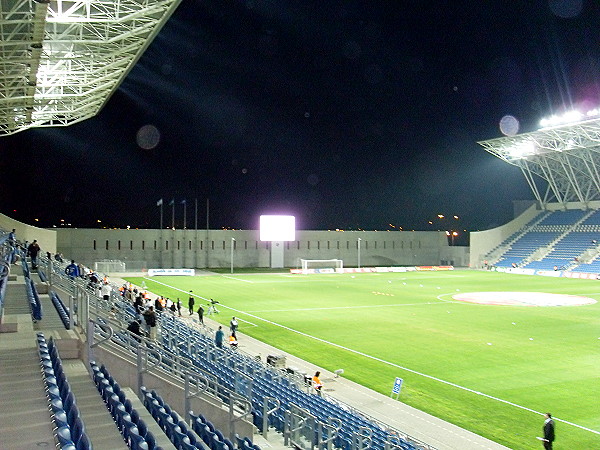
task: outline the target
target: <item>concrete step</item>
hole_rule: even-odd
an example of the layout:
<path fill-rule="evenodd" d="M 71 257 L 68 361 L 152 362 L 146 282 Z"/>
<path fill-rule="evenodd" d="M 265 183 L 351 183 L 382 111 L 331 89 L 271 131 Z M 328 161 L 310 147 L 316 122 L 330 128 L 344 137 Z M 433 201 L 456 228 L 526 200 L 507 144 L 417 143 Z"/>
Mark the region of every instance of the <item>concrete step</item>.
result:
<path fill-rule="evenodd" d="M 0 448 L 4 448 L 3 443 L 11 446 L 6 448 L 17 450 L 27 450 L 40 447 L 54 447 L 53 426 L 48 408 L 48 404 L 44 389 L 38 354 L 32 338 L 30 348 L 3 349 L 0 355 L 0 424 Z"/>
<path fill-rule="evenodd" d="M 104 403 L 85 366 L 81 360 L 70 360 L 62 359 L 63 369 L 70 385 L 86 429 L 87 434 L 95 448 L 116 450 L 128 448 Z"/>
<path fill-rule="evenodd" d="M 147 425 L 149 431 L 151 431 L 155 438 L 158 445 L 167 450 L 175 450 L 174 446 L 148 411 L 132 389 L 128 387 L 122 387 L 122 389 L 125 393 L 127 398 L 132 402 L 132 406 L 136 409 L 139 415 Z"/>
<path fill-rule="evenodd" d="M 4 314 L 30 314 L 30 309 L 24 282 L 8 282 L 4 302 Z"/>
<path fill-rule="evenodd" d="M 284 439 L 283 434 L 279 433 L 272 427 L 270 427 L 267 434 L 267 439 L 264 438 L 262 434 L 257 431 L 254 435 L 249 437 L 253 442 L 253 444 L 257 444 L 263 450 L 287 450 L 292 446 L 286 446 L 284 443 Z"/>

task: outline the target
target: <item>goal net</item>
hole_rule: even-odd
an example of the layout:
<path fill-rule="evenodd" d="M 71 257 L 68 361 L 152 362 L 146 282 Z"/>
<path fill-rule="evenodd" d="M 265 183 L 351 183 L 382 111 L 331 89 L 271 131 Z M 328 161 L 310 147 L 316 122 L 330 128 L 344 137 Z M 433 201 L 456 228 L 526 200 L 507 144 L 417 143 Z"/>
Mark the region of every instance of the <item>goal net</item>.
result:
<path fill-rule="evenodd" d="M 302 270 L 315 269 L 343 269 L 343 260 L 339 259 L 327 259 L 321 260 L 305 259 L 301 259 L 301 264 Z"/>

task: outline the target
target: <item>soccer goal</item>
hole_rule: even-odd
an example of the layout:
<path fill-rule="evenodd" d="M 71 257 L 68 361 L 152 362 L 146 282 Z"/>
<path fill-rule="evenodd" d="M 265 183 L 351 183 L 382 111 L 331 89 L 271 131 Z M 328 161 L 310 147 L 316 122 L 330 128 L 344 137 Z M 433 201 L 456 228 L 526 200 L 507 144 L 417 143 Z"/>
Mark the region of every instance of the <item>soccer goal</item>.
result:
<path fill-rule="evenodd" d="M 301 264 L 302 270 L 315 269 L 343 269 L 343 260 L 339 259 L 325 259 L 323 260 L 301 259 Z"/>

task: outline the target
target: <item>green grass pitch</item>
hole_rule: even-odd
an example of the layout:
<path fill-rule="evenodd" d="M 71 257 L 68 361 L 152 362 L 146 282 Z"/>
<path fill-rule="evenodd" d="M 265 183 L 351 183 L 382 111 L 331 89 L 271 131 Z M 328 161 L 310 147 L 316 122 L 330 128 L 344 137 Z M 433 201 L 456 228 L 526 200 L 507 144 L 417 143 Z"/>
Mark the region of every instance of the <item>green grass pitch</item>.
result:
<path fill-rule="evenodd" d="M 187 291 L 193 290 L 195 295 L 219 300 L 221 313 L 216 319 L 227 325 L 232 315 L 240 318 L 240 331 L 329 370 L 345 368 L 345 377 L 386 395 L 390 394 L 395 376 L 404 378 L 401 401 L 514 449 L 542 448 L 535 438 L 541 434 L 543 417 L 535 412 L 551 412 L 556 418 L 557 449 L 598 449 L 600 443 L 600 303 L 584 306 L 554 307 L 494 306 L 452 301 L 453 294 L 480 291 L 526 291 L 583 295 L 600 301 L 600 283 L 596 281 L 466 271 L 377 274 L 294 275 L 286 274 L 245 274 L 181 277 L 128 278 L 138 286 L 144 281 L 150 291 L 174 299 L 180 296 L 184 309 L 187 305 Z"/>

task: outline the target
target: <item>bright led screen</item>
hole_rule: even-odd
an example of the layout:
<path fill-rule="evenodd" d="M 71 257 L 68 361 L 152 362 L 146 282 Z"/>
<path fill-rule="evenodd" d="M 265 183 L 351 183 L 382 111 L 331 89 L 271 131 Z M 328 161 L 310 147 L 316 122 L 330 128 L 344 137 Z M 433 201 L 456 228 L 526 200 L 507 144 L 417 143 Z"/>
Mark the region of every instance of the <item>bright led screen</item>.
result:
<path fill-rule="evenodd" d="M 260 241 L 295 241 L 295 216 L 279 215 L 260 215 Z"/>

